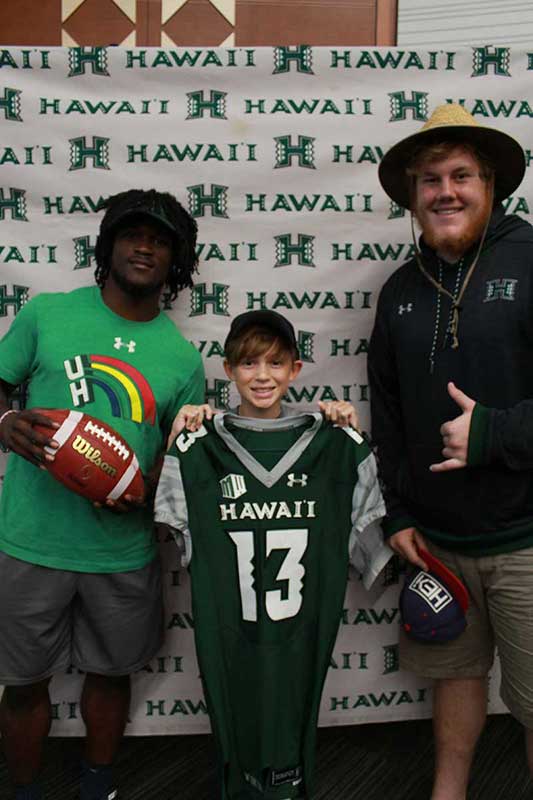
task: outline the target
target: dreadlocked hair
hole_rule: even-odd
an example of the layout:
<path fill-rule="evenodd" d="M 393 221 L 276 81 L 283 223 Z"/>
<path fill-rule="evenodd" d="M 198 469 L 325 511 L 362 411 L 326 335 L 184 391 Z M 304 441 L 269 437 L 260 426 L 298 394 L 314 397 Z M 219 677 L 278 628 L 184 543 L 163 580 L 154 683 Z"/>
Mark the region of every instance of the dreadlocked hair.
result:
<path fill-rule="evenodd" d="M 149 208 L 165 219 L 174 228 L 172 262 L 165 285 L 168 289 L 164 296 L 164 301 L 169 302 L 175 299 L 180 290 L 193 285 L 192 273 L 197 272 L 198 259 L 196 254 L 197 224 L 171 193 L 158 192 L 154 189 L 146 190 L 131 189 L 111 196 L 100 203 L 99 210 L 105 208 L 106 212 L 101 222 L 100 229 L 95 248 L 95 258 L 97 266 L 94 274 L 96 283 L 100 288 L 104 286 L 109 274 L 114 240 L 117 232 L 122 226 L 122 218 L 126 214 L 126 221 L 129 216 L 134 216 L 137 208 L 141 217 Z"/>

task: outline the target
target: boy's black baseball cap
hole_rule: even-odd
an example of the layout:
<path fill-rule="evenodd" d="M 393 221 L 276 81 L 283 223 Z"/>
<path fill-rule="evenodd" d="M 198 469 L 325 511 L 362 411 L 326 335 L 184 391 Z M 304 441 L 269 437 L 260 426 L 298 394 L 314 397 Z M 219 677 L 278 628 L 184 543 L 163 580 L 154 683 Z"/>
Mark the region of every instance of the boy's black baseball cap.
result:
<path fill-rule="evenodd" d="M 277 312 L 270 310 L 246 311 L 233 319 L 223 347 L 226 348 L 230 342 L 240 336 L 247 329 L 253 326 L 263 327 L 269 329 L 285 341 L 298 352 L 297 342 L 294 327 L 287 319 Z"/>

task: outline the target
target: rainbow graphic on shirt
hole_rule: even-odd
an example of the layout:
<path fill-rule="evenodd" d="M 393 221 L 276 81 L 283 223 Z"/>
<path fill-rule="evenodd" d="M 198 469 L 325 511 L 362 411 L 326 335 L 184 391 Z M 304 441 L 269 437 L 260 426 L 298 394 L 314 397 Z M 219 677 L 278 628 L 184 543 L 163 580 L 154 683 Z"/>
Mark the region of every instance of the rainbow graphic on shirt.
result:
<path fill-rule="evenodd" d="M 113 357 L 97 354 L 87 355 L 76 355 L 73 359 L 65 360 L 64 365 L 74 406 L 79 408 L 94 402 L 96 392 L 101 391 L 106 395 L 113 416 L 132 420 L 133 422 L 155 424 L 156 416 L 156 407 L 155 398 L 150 386 L 142 374 L 130 364 Z"/>

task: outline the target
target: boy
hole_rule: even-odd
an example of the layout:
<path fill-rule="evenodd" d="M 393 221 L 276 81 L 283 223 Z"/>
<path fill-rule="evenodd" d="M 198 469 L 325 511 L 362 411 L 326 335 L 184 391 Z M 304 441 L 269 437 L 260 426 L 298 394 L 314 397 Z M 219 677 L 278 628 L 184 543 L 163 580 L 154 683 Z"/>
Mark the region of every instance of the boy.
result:
<path fill-rule="evenodd" d="M 330 426 L 319 413 L 289 415 L 280 400 L 301 368 L 292 324 L 273 311 L 244 313 L 234 320 L 225 344 L 225 371 L 235 381 L 240 397 L 239 413 L 215 414 L 206 406 L 190 407 L 179 422 L 192 427 L 179 435 L 165 459 L 155 503 L 156 520 L 172 527 L 184 552 L 182 563 L 190 568 L 197 654 L 220 761 L 223 800 L 310 798 L 319 703 L 343 605 L 350 558 L 369 586 L 392 554 L 383 543 L 378 524 L 385 510 L 376 477 L 375 461 L 362 437 L 352 428 Z M 353 411 L 340 404 L 329 415 L 353 417 Z"/>
<path fill-rule="evenodd" d="M 233 320 L 225 344 L 225 354 L 224 369 L 230 380 L 235 381 L 241 400 L 239 407 L 233 410 L 241 416 L 272 419 L 297 413 L 281 402 L 289 385 L 299 374 L 303 365 L 299 357 L 294 329 L 291 323 L 279 313 L 270 310 L 245 312 Z M 184 428 L 191 431 L 199 429 L 205 417 L 209 421 L 216 412 L 207 404 L 199 405 L 186 405 L 181 408 L 174 422 L 168 442 L 168 448 Z M 331 401 L 318 404 L 325 417 L 331 422 L 358 428 L 358 419 L 356 411 L 352 404 L 344 401 Z"/>

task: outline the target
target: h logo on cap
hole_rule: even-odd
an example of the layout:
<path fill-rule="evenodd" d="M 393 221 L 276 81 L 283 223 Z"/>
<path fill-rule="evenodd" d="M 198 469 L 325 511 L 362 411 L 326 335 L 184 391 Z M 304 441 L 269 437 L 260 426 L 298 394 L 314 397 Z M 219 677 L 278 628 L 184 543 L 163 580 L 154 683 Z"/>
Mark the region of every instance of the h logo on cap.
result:
<path fill-rule="evenodd" d="M 435 578 L 427 572 L 419 571 L 411 582 L 409 588 L 420 596 L 432 609 L 437 614 L 452 602 L 453 598 L 449 591 Z"/>

